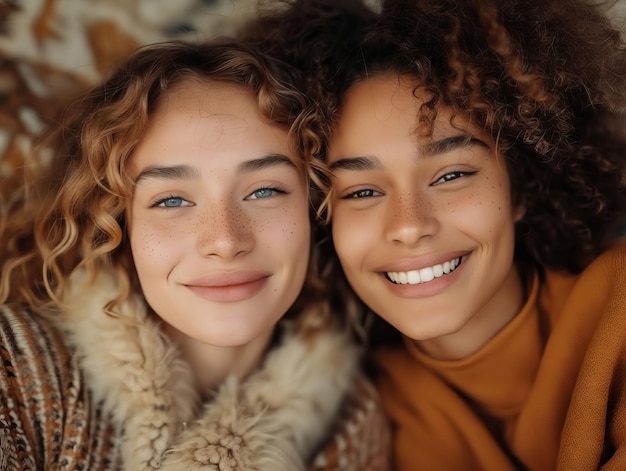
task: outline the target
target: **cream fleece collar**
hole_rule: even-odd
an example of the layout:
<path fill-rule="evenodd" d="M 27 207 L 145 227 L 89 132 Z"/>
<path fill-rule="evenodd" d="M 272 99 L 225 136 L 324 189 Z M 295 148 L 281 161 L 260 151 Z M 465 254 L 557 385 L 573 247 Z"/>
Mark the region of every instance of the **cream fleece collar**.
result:
<path fill-rule="evenodd" d="M 120 444 L 124 470 L 172 469 L 267 470 L 302 470 L 328 435 L 343 398 L 355 378 L 358 353 L 345 334 L 327 331 L 305 340 L 295 332 L 287 332 L 280 344 L 268 353 L 261 367 L 243 382 L 234 377 L 226 379 L 210 402 L 201 405 L 193 386 L 190 368 L 156 323 L 147 316 L 145 302 L 136 294 L 122 305 L 121 313 L 127 320 L 108 316 L 102 308 L 120 292 L 113 273 L 102 271 L 92 284 L 82 272 L 72 279 L 70 288 L 62 300 L 64 307 L 59 321 L 77 355 L 94 400 L 103 402 L 105 412 L 113 414 L 115 425 L 121 437 Z"/>

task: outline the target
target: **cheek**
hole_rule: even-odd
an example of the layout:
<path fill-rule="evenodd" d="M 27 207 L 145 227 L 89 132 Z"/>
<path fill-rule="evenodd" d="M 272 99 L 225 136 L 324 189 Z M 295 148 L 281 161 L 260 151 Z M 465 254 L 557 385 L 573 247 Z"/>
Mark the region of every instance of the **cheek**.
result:
<path fill-rule="evenodd" d="M 293 249 L 297 251 L 300 258 L 302 257 L 303 251 L 308 255 L 311 242 L 311 224 L 308 209 L 295 212 L 292 212 L 290 217 L 285 218 L 288 222 L 281 228 L 281 235 L 278 237 L 286 238 L 285 245 L 293 247 Z"/>
<path fill-rule="evenodd" d="M 331 229 L 333 240 L 333 244 L 336 252 L 344 269 L 349 270 L 349 267 L 358 263 L 358 259 L 363 252 L 367 252 L 371 244 L 371 236 L 375 232 L 366 227 L 368 221 L 372 222 L 376 219 L 373 215 L 366 219 L 362 219 L 350 213 L 339 210 L 333 212 Z"/>
<path fill-rule="evenodd" d="M 270 252 L 283 259 L 290 257 L 299 259 L 308 254 L 311 240 L 311 229 L 308 208 L 306 204 L 298 204 L 278 209 L 267 214 L 259 215 L 251 214 L 249 219 L 250 223 L 250 228 L 256 239 L 257 247 L 262 251 Z"/>
<path fill-rule="evenodd" d="M 186 245 L 184 234 L 189 230 L 178 222 L 177 224 L 171 223 L 154 224 L 141 221 L 134 221 L 129 236 L 132 255 L 140 279 L 151 275 L 155 275 L 159 269 L 163 268 L 168 269 L 171 263 L 177 256 L 179 250 Z"/>
<path fill-rule="evenodd" d="M 509 234 L 509 229 L 512 229 L 516 221 L 508 186 L 497 182 L 493 183 L 487 182 L 466 194 L 464 198 L 457 201 L 448 201 L 447 206 L 453 208 L 446 213 L 469 233 L 481 238 L 498 238 Z"/>

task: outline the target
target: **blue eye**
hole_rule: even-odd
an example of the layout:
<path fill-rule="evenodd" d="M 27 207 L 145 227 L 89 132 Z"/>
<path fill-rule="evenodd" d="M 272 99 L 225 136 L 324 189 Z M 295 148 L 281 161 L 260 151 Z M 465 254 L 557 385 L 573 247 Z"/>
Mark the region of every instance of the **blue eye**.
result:
<path fill-rule="evenodd" d="M 274 193 L 274 191 L 270 189 L 266 188 L 253 192 L 251 196 L 254 198 L 266 198 L 272 196 Z"/>
<path fill-rule="evenodd" d="M 191 203 L 187 201 L 180 197 L 169 197 L 158 201 L 153 205 L 156 207 L 172 208 L 176 208 L 186 206 L 191 206 Z"/>
<path fill-rule="evenodd" d="M 342 197 L 342 199 L 351 199 L 366 198 L 371 197 L 382 196 L 382 193 L 372 189 L 361 189 L 363 190 L 358 190 L 348 194 Z"/>
<path fill-rule="evenodd" d="M 252 200 L 255 199 L 264 199 L 276 196 L 276 194 L 283 194 L 286 192 L 278 188 L 271 188 L 267 187 L 265 188 L 261 188 L 251 193 L 246 199 Z"/>

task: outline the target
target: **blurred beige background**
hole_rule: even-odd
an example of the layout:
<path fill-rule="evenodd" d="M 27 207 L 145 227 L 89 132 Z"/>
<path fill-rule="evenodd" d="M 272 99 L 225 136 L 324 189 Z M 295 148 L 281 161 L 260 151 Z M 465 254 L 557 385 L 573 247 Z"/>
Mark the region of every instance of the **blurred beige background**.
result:
<path fill-rule="evenodd" d="M 21 178 L 21 168 L 28 160 L 34 137 L 41 132 L 69 98 L 93 84 L 121 58 L 140 45 L 160 40 L 176 38 L 208 39 L 215 36 L 232 33 L 242 22 L 254 15 L 258 8 L 259 0 L 0 0 L 0 188 L 12 178 Z M 613 7 L 616 18 L 623 22 L 626 15 L 626 0 L 616 0 Z M 266 5 L 273 0 L 262 0 Z M 366 0 L 373 4 L 378 0 Z"/>
<path fill-rule="evenodd" d="M 0 188 L 12 178 L 21 178 L 21 167 L 28 161 L 34 138 L 47 126 L 68 99 L 95 83 L 123 57 L 140 45 L 165 39 L 186 38 L 203 39 L 230 33 L 247 18 L 255 13 L 258 0 L 0 0 Z"/>

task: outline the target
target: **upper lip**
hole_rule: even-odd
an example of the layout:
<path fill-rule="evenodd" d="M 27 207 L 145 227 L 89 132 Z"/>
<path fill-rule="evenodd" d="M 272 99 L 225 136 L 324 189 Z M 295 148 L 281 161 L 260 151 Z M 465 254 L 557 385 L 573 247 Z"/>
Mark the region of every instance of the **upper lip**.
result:
<path fill-rule="evenodd" d="M 242 270 L 240 271 L 216 272 L 204 275 L 188 282 L 184 283 L 185 286 L 206 287 L 224 287 L 249 283 L 268 277 L 270 274 L 266 272 L 251 270 Z"/>
<path fill-rule="evenodd" d="M 450 252 L 429 255 L 412 258 L 403 259 L 396 262 L 388 263 L 374 270 L 377 272 L 408 272 L 445 263 L 454 259 L 468 255 L 471 251 L 456 251 Z"/>

